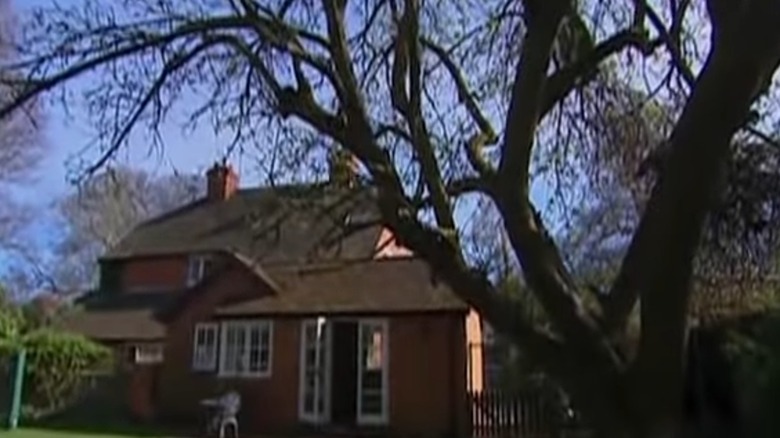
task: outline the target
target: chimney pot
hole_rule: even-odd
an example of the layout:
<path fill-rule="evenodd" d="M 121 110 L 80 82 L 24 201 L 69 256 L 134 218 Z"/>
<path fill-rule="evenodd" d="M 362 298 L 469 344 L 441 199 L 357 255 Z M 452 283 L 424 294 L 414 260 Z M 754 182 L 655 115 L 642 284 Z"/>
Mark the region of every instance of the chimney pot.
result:
<path fill-rule="evenodd" d="M 332 184 L 343 186 L 352 187 L 356 184 L 359 170 L 359 160 L 350 152 L 344 149 L 340 149 L 332 152 L 329 158 L 330 171 L 329 179 Z"/>
<path fill-rule="evenodd" d="M 206 172 L 207 182 L 207 199 L 214 201 L 224 201 L 232 197 L 238 189 L 239 179 L 238 175 L 229 164 L 224 163 L 216 163 Z"/>

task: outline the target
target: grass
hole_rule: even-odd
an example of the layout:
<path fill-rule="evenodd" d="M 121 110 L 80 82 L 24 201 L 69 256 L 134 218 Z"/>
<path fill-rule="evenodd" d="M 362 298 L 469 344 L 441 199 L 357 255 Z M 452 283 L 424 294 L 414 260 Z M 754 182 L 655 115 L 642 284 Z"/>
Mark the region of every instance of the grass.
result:
<path fill-rule="evenodd" d="M 128 422 L 118 422 L 97 416 L 89 422 L 82 421 L 78 422 L 59 420 L 51 420 L 23 423 L 17 429 L 12 431 L 0 430 L 0 438 L 75 438 L 79 437 L 100 438 L 148 438 L 169 437 L 177 435 L 158 425 L 135 424 Z"/>
<path fill-rule="evenodd" d="M 148 437 L 153 436 L 148 434 L 139 435 L 132 433 L 109 432 L 107 431 L 103 432 L 92 430 L 62 430 L 39 427 L 21 427 L 13 431 L 4 431 L 0 432 L 0 437 L 5 438 L 75 438 L 79 437 L 102 438 L 127 438 Z M 157 434 L 158 437 L 167 436 L 164 434 Z"/>
<path fill-rule="evenodd" d="M 182 433 L 175 433 L 170 429 L 157 424 L 146 424 L 132 421 L 124 416 L 119 415 L 111 409 L 102 409 L 97 406 L 91 406 L 90 409 L 80 409 L 76 412 L 71 411 L 38 420 L 21 419 L 20 428 L 10 432 L 0 427 L 0 438 L 76 438 L 80 437 L 97 438 L 153 438 L 182 436 Z"/>

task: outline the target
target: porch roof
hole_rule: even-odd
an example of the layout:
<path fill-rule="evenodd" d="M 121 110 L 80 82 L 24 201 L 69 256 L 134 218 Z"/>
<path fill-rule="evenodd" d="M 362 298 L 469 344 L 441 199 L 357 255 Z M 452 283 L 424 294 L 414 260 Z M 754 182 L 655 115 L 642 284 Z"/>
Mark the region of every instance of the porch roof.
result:
<path fill-rule="evenodd" d="M 286 314 L 383 313 L 465 311 L 469 308 L 445 283 L 436 280 L 425 262 L 416 258 L 400 258 L 322 265 L 315 267 L 276 269 L 269 272 L 280 286 L 278 293 L 220 307 L 214 312 L 219 316 L 236 316 Z"/>
<path fill-rule="evenodd" d="M 62 320 L 59 325 L 62 329 L 79 333 L 94 339 L 104 341 L 135 340 L 155 340 L 164 338 L 166 333 L 166 327 L 159 317 L 161 311 L 167 308 L 183 295 L 181 291 L 159 291 L 159 292 L 115 294 L 105 293 L 91 293 L 77 303 L 82 306 L 83 310 L 75 312 Z"/>

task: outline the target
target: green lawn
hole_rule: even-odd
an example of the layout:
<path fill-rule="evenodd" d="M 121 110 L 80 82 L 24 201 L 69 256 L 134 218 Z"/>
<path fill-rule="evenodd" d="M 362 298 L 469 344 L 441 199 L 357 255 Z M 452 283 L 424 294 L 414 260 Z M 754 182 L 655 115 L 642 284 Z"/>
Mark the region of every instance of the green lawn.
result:
<path fill-rule="evenodd" d="M 113 432 L 103 432 L 96 430 L 87 430 L 81 431 L 75 430 L 61 430 L 50 428 L 28 428 L 22 427 L 13 431 L 0 431 L 0 437 L 5 438 L 75 438 L 79 437 L 102 438 L 138 438 L 142 437 L 147 438 L 155 436 L 149 433 L 150 432 L 136 433 L 129 431 L 127 433 Z M 162 437 L 167 435 L 161 433 L 157 436 Z"/>
<path fill-rule="evenodd" d="M 133 423 L 127 420 L 122 420 L 105 415 L 97 414 L 88 419 L 62 418 L 51 418 L 44 420 L 28 422 L 23 421 L 18 429 L 10 431 L 0 428 L 0 438 L 76 438 L 80 437 L 95 438 L 155 438 L 193 435 L 172 432 L 172 429 L 157 425 Z"/>

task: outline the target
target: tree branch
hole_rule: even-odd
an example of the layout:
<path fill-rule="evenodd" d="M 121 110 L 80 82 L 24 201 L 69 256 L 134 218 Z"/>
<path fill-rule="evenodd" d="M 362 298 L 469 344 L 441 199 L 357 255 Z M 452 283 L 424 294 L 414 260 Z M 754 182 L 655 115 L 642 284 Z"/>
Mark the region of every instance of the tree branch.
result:
<path fill-rule="evenodd" d="M 213 18 L 205 20 L 183 24 L 169 33 L 152 37 L 105 52 L 65 68 L 56 74 L 40 79 L 29 78 L 26 82 L 29 86 L 20 94 L 16 96 L 6 105 L 0 108 L 0 119 L 4 118 L 13 111 L 24 105 L 37 95 L 48 91 L 58 85 L 100 66 L 133 54 L 152 48 L 166 45 L 171 43 L 179 38 L 209 31 L 234 28 L 241 28 L 246 26 L 244 20 L 231 16 Z M 52 54 L 48 57 L 43 57 L 41 61 L 54 58 L 58 54 Z"/>
<path fill-rule="evenodd" d="M 420 40 L 424 47 L 432 51 L 442 63 L 445 67 L 455 85 L 458 95 L 459 100 L 466 108 L 470 115 L 481 131 L 486 135 L 487 139 L 486 143 L 491 144 L 497 141 L 498 137 L 491 123 L 484 114 L 474 98 L 460 69 L 455 63 L 449 55 L 446 50 L 429 39 L 422 37 Z"/>
<path fill-rule="evenodd" d="M 557 329 L 583 355 L 596 363 L 609 374 L 620 368 L 620 360 L 601 336 L 595 323 L 578 297 L 575 286 L 562 261 L 556 246 L 545 229 L 540 216 L 534 209 L 528 197 L 529 171 L 528 167 L 545 88 L 546 74 L 550 59 L 552 45 L 563 16 L 567 9 L 567 3 L 546 1 L 535 5 L 523 43 L 523 52 L 518 63 L 510 106 L 505 125 L 506 130 L 502 151 L 502 157 L 496 180 L 491 188 L 491 194 L 502 216 L 511 243 L 520 262 L 529 285 Z"/>
<path fill-rule="evenodd" d="M 326 17 L 329 40 L 329 46 L 336 72 L 344 90 L 344 95 L 339 97 L 347 120 L 346 127 L 351 134 L 340 143 L 347 147 L 358 157 L 376 179 L 379 186 L 384 188 L 380 193 L 387 203 L 382 207 L 387 210 L 382 214 L 395 215 L 405 202 L 402 185 L 390 159 L 383 150 L 376 145 L 374 135 L 365 110 L 363 99 L 353 68 L 344 26 L 344 9 L 346 5 L 346 0 L 322 0 L 322 4 Z"/>
<path fill-rule="evenodd" d="M 449 239 L 436 230 L 418 224 L 413 226 L 408 223 L 396 223 L 393 229 L 401 244 L 414 250 L 416 254 L 428 261 L 434 274 L 442 279 L 473 307 L 479 309 L 482 317 L 489 321 L 495 329 L 510 336 L 523 346 L 530 355 L 553 371 L 561 370 L 561 364 L 568 363 L 562 341 L 550 334 L 534 327 L 527 321 L 522 311 L 522 303 L 505 294 L 500 294 L 481 272 L 469 268 L 460 256 L 452 253 L 454 249 Z"/>
<path fill-rule="evenodd" d="M 652 53 L 660 44 L 660 40 L 648 41 L 642 30 L 631 28 L 616 33 L 609 38 L 600 43 L 590 52 L 585 56 L 557 71 L 548 78 L 541 106 L 541 114 L 546 115 L 576 87 L 584 85 L 594 79 L 600 65 L 605 59 L 630 47 L 636 48 L 646 56 Z"/>
<path fill-rule="evenodd" d="M 397 43 L 405 47 L 407 72 L 409 80 L 409 94 L 406 100 L 407 107 L 404 113 L 412 138 L 412 144 L 419 162 L 423 178 L 430 194 L 434 213 L 438 226 L 449 233 L 451 239 L 456 239 L 456 227 L 450 203 L 446 191 L 430 137 L 422 112 L 422 73 L 421 69 L 422 55 L 419 49 L 419 7 L 418 0 L 406 0 L 397 39 L 403 42 Z"/>
<path fill-rule="evenodd" d="M 226 38 L 214 37 L 216 38 L 209 38 L 201 43 L 185 54 L 180 54 L 164 65 L 163 69 L 132 113 L 126 119 L 121 129 L 115 134 L 110 146 L 101 154 L 100 158 L 87 169 L 86 174 L 91 175 L 99 169 L 114 155 L 131 131 L 140 117 L 149 105 L 157 96 L 161 89 L 172 74 L 188 63 L 202 52 L 211 47 L 220 43 L 224 43 Z"/>
<path fill-rule="evenodd" d="M 485 161 L 482 151 L 486 145 L 494 144 L 498 141 L 498 137 L 492 125 L 484 114 L 471 93 L 461 71 L 444 48 L 425 38 L 421 38 L 422 45 L 432 51 L 444 65 L 455 85 L 460 103 L 464 105 L 480 131 L 472 136 L 466 145 L 466 153 L 470 163 L 479 174 L 486 177 L 492 177 L 496 171 Z"/>
<path fill-rule="evenodd" d="M 327 60 L 319 58 L 306 50 L 299 38 L 302 34 L 325 48 L 329 48 L 328 41 L 316 35 L 296 28 L 277 19 L 263 17 L 255 12 L 248 14 L 247 18 L 261 39 L 282 52 L 288 54 L 296 60 L 302 62 L 311 67 L 326 78 L 339 96 L 343 95 L 343 88 L 335 73 L 328 64 Z"/>
<path fill-rule="evenodd" d="M 522 198 L 527 199 L 528 191 L 528 176 L 531 151 L 540 114 L 540 110 L 546 82 L 546 72 L 548 68 L 553 43 L 567 6 L 563 0 L 551 0 L 535 6 L 536 11 L 530 15 L 527 31 L 522 43 L 523 50 L 517 65 L 511 99 L 505 125 L 504 143 L 501 148 L 502 155 L 498 170 L 502 185 L 509 187 L 517 187 Z"/>
<path fill-rule="evenodd" d="M 456 198 L 469 193 L 489 193 L 489 186 L 484 179 L 477 177 L 465 177 L 450 182 L 445 185 L 446 194 L 451 198 Z M 432 207 L 433 203 L 431 197 L 423 197 L 420 195 L 412 199 L 412 204 L 416 210 Z"/>

